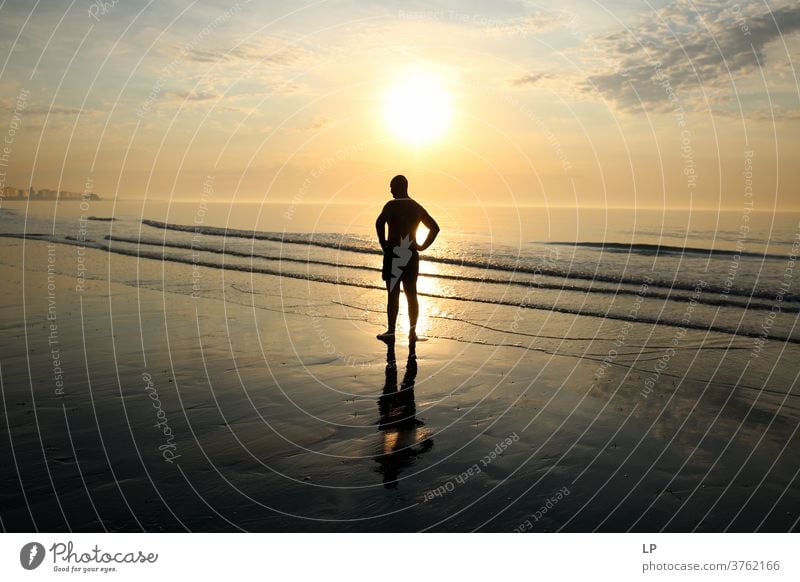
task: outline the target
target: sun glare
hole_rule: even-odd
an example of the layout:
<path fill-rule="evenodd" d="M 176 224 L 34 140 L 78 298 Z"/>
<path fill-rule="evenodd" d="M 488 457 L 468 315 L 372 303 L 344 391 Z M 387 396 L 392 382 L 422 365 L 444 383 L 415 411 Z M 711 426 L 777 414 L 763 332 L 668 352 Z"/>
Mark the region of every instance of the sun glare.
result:
<path fill-rule="evenodd" d="M 420 223 L 415 234 L 415 239 L 417 244 L 420 245 L 425 241 L 430 231 L 425 225 Z"/>
<path fill-rule="evenodd" d="M 417 145 L 428 143 L 441 136 L 449 127 L 452 116 L 452 104 L 450 95 L 436 75 L 425 73 L 411 73 L 401 79 L 388 91 L 385 102 L 385 117 L 388 127 L 395 136 L 405 142 Z"/>

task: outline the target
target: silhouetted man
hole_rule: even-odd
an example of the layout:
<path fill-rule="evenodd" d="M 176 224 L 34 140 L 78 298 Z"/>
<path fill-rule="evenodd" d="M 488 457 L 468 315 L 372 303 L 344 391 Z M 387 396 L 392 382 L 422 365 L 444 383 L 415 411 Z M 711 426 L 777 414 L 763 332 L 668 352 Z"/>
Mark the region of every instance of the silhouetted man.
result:
<path fill-rule="evenodd" d="M 408 181 L 403 175 L 397 175 L 390 181 L 390 188 L 393 199 L 386 203 L 376 221 L 376 229 L 379 241 L 384 253 L 383 258 L 382 278 L 386 283 L 388 298 L 387 307 L 388 329 L 376 337 L 383 340 L 393 339 L 399 307 L 399 296 L 401 283 L 407 299 L 410 325 L 409 340 L 416 341 L 416 326 L 419 312 L 416 286 L 419 269 L 419 251 L 423 251 L 431 245 L 439 233 L 440 229 L 437 223 L 420 204 L 410 198 L 408 194 Z M 424 242 L 418 246 L 416 242 L 416 232 L 420 222 L 430 230 Z M 388 239 L 385 231 L 388 224 Z"/>

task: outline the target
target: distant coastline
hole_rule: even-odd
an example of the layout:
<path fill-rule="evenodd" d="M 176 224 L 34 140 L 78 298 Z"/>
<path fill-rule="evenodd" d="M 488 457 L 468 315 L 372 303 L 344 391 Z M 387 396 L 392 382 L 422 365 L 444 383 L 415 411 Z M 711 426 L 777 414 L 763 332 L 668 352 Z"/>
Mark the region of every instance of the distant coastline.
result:
<path fill-rule="evenodd" d="M 77 192 L 63 190 L 41 189 L 37 190 L 33 188 L 17 188 L 8 186 L 3 188 L 0 198 L 7 201 L 53 201 L 57 200 L 74 201 L 92 201 L 103 200 L 100 196 L 91 191 Z"/>

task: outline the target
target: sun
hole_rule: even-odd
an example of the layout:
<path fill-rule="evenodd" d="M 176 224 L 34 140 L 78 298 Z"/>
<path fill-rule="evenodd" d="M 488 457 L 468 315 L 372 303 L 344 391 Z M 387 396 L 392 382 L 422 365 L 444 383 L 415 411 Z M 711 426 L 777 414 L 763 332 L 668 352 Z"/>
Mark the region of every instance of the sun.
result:
<path fill-rule="evenodd" d="M 394 136 L 409 144 L 420 145 L 428 143 L 442 136 L 449 127 L 452 116 L 452 98 L 438 77 L 430 73 L 414 72 L 403 76 L 386 94 L 384 114 L 387 125 Z"/>

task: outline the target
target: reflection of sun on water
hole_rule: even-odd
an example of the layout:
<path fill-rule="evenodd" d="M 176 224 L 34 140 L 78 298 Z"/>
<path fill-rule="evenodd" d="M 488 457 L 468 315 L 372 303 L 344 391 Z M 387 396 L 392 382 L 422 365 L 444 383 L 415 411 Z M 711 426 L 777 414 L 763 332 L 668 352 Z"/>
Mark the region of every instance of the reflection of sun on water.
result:
<path fill-rule="evenodd" d="M 431 436 L 431 431 L 422 427 L 414 427 L 409 430 L 403 429 L 393 428 L 383 431 L 382 446 L 383 455 L 390 455 L 394 453 L 406 451 L 411 447 L 421 443 Z"/>
<path fill-rule="evenodd" d="M 417 331 L 418 335 L 426 335 L 430 333 L 431 329 L 431 318 L 439 313 L 439 307 L 437 299 L 429 297 L 419 297 L 420 310 L 417 325 Z M 425 262 L 425 272 L 430 274 L 421 274 L 418 280 L 417 288 L 419 293 L 430 294 L 441 294 L 442 290 L 438 279 L 431 276 L 438 274 L 438 267 L 435 263 Z"/>
<path fill-rule="evenodd" d="M 383 454 L 388 455 L 392 453 L 397 448 L 398 434 L 396 430 L 392 431 L 383 431 Z"/>
<path fill-rule="evenodd" d="M 419 307 L 419 314 L 416 331 L 419 336 L 427 335 L 431 329 L 431 318 L 440 313 L 438 300 L 434 298 L 421 296 L 421 294 L 442 294 L 443 290 L 438 279 L 433 276 L 439 274 L 439 265 L 425 260 L 424 253 L 421 253 L 420 272 L 417 284 Z M 398 319 L 398 324 L 406 334 L 409 330 L 407 305 L 406 301 L 401 301 Z M 425 240 L 428 230 L 424 225 L 420 225 L 416 235 L 416 239 L 418 244 Z"/>

